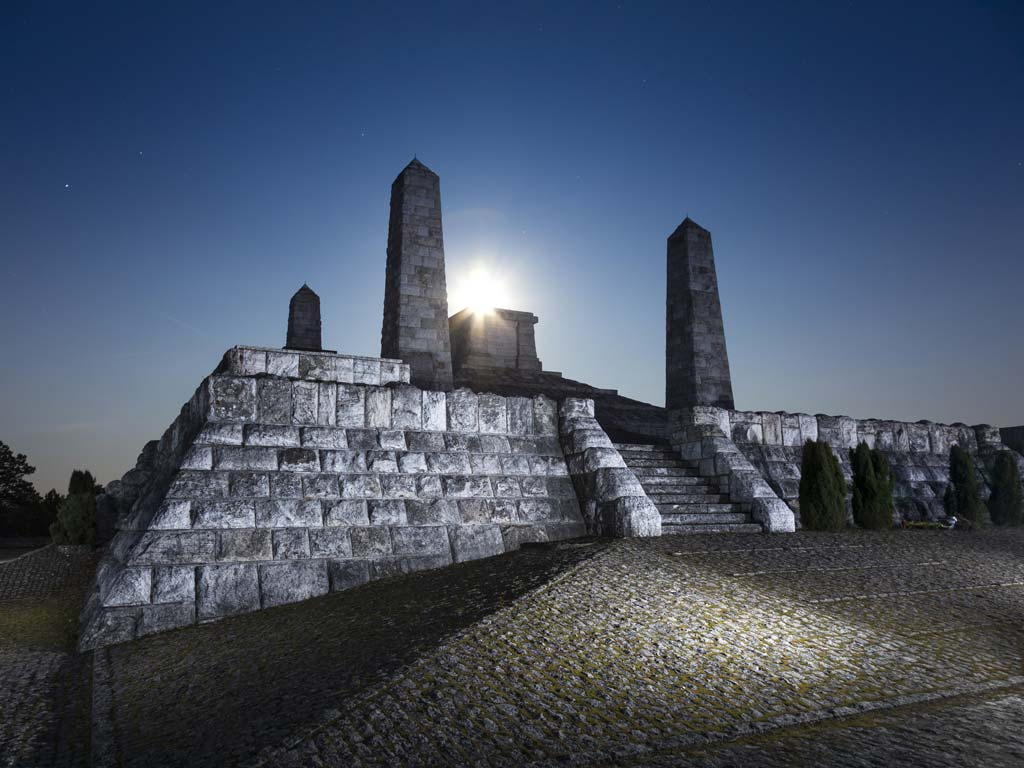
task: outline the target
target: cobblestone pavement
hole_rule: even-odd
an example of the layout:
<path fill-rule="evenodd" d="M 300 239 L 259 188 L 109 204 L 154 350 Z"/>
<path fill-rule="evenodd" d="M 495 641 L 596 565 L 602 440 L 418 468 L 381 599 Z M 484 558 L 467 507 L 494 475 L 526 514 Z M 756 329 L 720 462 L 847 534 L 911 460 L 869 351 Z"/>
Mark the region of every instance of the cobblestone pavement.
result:
<path fill-rule="evenodd" d="M 115 726 L 123 764 L 384 765 L 562 765 L 656 761 L 650 764 L 737 764 L 743 753 L 694 754 L 694 750 L 748 749 L 749 734 L 909 700 L 1023 682 L 1024 531 L 964 533 L 914 532 L 682 537 L 606 542 L 580 549 L 531 551 L 375 584 L 310 602 L 157 636 L 111 649 Z M 885 724 L 892 745 L 907 731 L 919 732 L 922 751 L 941 719 L 894 721 Z M 814 756 L 814 732 L 804 726 L 757 737 L 768 740 L 811 733 L 794 754 Z M 964 726 L 965 733 L 1007 756 L 1020 746 Z M 1016 700 L 999 709 L 1013 714 Z"/>
<path fill-rule="evenodd" d="M 786 768 L 808 766 L 832 766 L 836 768 L 886 768 L 897 765 L 955 768 L 1014 766 L 1024 765 L 1024 736 L 1020 727 L 1024 717 L 1024 694 L 1019 688 L 1016 692 L 942 701 L 926 707 L 900 708 L 768 734 L 620 763 L 631 768 L 729 768 L 736 766 L 758 766 L 762 768 Z"/>
<path fill-rule="evenodd" d="M 9 563 L 0 563 L 0 767 L 89 765 L 89 657 L 73 653 L 77 618 L 96 560 L 90 553 L 64 554 L 54 547 L 46 547 Z"/>

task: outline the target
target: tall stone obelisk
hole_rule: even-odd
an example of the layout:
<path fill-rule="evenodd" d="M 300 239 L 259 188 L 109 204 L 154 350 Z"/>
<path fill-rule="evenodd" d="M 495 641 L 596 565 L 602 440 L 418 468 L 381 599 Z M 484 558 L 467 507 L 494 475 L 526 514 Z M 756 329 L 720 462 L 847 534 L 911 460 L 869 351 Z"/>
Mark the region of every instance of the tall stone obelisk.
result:
<path fill-rule="evenodd" d="M 668 239 L 667 252 L 666 387 L 666 408 L 670 410 L 697 405 L 708 405 L 731 409 L 735 408 L 710 231 L 708 232 L 687 217 Z"/>
<path fill-rule="evenodd" d="M 399 175 L 392 184 L 387 252 L 386 278 L 381 350 L 382 357 L 399 358 L 411 366 L 411 383 L 426 389 L 449 390 L 453 386 L 441 211 L 439 177 L 414 158 Z"/>

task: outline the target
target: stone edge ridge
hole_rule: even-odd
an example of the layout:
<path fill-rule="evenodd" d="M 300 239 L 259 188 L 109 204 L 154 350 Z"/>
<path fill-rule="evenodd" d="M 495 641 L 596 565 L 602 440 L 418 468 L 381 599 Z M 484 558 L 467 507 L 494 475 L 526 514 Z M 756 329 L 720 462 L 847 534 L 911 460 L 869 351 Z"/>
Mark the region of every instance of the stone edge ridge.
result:
<path fill-rule="evenodd" d="M 683 459 L 698 467 L 700 474 L 705 477 L 724 476 L 728 478 L 730 499 L 735 503 L 749 504 L 753 519 L 762 525 L 766 533 L 795 532 L 795 515 L 787 503 L 780 498 L 764 479 L 758 469 L 748 460 L 729 436 L 729 410 L 710 406 L 694 406 L 675 410 L 670 414 L 669 431 L 670 442 L 675 450 L 679 451 Z"/>
<path fill-rule="evenodd" d="M 560 439 L 581 506 L 581 511 L 590 534 L 623 538 L 660 536 L 662 532 L 660 513 L 595 417 L 594 401 L 590 399 L 567 398 L 561 402 L 559 412 Z"/>
<path fill-rule="evenodd" d="M 410 383 L 411 370 L 409 365 L 397 359 L 360 356 L 320 351 L 306 351 L 247 346 L 234 346 L 226 352 L 214 373 L 241 376 L 267 375 L 314 381 L 354 384 L 383 385 L 395 383 Z"/>

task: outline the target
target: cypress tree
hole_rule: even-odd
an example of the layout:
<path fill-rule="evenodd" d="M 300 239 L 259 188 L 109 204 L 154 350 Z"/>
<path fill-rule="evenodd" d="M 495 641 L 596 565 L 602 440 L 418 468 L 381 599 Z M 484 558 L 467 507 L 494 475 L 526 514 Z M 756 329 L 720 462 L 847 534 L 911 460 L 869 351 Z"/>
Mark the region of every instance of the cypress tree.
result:
<path fill-rule="evenodd" d="M 893 479 L 887 459 L 880 451 L 868 447 L 866 443 L 862 442 L 850 454 L 853 473 L 853 484 L 852 497 L 854 521 L 858 526 L 868 529 L 884 530 L 892 527 L 893 517 L 893 501 L 892 497 Z"/>
<path fill-rule="evenodd" d="M 998 452 L 994 463 L 992 477 L 992 492 L 987 505 L 993 522 L 997 525 L 1020 525 L 1022 521 L 1022 494 L 1021 481 L 1016 458 L 1012 452 L 1005 450 Z"/>
<path fill-rule="evenodd" d="M 955 515 L 966 519 L 979 526 L 985 523 L 985 508 L 981 500 L 977 475 L 972 457 L 958 445 L 954 445 L 950 452 L 950 484 L 944 497 L 944 505 L 947 516 Z"/>
<path fill-rule="evenodd" d="M 844 528 L 846 520 L 845 504 L 846 484 L 838 460 L 828 444 L 822 441 L 808 441 L 804 445 L 802 460 L 799 499 L 802 526 L 811 530 L 839 531 Z"/>

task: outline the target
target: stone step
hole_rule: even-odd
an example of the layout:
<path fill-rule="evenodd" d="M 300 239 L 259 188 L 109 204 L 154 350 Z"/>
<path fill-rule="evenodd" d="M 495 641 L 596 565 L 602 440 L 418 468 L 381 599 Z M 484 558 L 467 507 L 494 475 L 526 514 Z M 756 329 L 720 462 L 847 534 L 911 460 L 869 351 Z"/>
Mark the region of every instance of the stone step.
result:
<path fill-rule="evenodd" d="M 721 512 L 719 513 L 676 513 L 662 514 L 662 525 L 718 524 L 747 524 L 752 522 L 748 514 L 743 512 Z"/>
<path fill-rule="evenodd" d="M 649 467 L 654 468 L 667 468 L 690 469 L 689 465 L 677 458 L 650 458 L 648 457 L 638 458 L 623 456 L 626 465 L 632 468 L 645 468 Z"/>
<path fill-rule="evenodd" d="M 653 444 L 612 443 L 618 451 L 642 451 L 646 452 L 657 451 L 672 451 L 669 446 L 662 444 L 659 445 Z"/>
<path fill-rule="evenodd" d="M 718 505 L 731 503 L 727 495 L 716 493 L 681 493 L 683 494 L 672 494 L 672 501 L 665 501 L 663 497 L 648 494 L 652 501 L 660 508 L 663 506 L 680 506 L 682 507 L 694 505 Z"/>
<path fill-rule="evenodd" d="M 694 497 L 712 496 L 717 498 L 715 503 L 725 503 L 729 501 L 728 494 L 722 493 L 716 488 L 698 488 L 692 487 L 669 489 L 654 489 L 644 487 L 648 497 L 658 505 L 665 504 L 681 504 L 696 503 Z M 725 499 L 725 501 L 716 501 L 719 499 Z"/>
<path fill-rule="evenodd" d="M 634 475 L 643 483 L 650 482 L 653 484 L 660 484 L 676 482 L 685 485 L 718 485 L 718 482 L 711 482 L 706 478 L 701 477 L 688 474 L 667 474 L 663 472 L 653 472 L 642 469 L 633 469 Z"/>
<path fill-rule="evenodd" d="M 763 533 L 762 526 L 756 523 L 730 524 L 685 524 L 675 525 L 662 523 L 662 535 L 681 535 L 727 533 Z"/>
<path fill-rule="evenodd" d="M 742 505 L 726 502 L 710 502 L 662 503 L 655 501 L 656 505 L 662 516 L 677 514 L 730 514 L 735 513 L 748 514 Z"/>
<path fill-rule="evenodd" d="M 686 467 L 666 466 L 631 466 L 637 476 L 664 477 L 674 477 L 699 478 L 700 476 L 696 470 Z"/>

